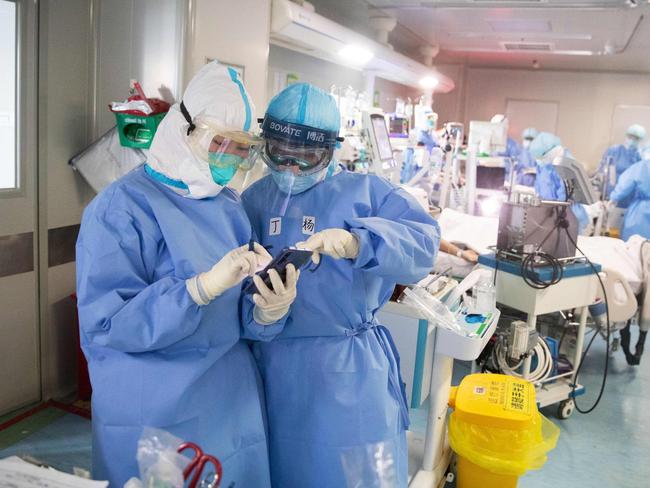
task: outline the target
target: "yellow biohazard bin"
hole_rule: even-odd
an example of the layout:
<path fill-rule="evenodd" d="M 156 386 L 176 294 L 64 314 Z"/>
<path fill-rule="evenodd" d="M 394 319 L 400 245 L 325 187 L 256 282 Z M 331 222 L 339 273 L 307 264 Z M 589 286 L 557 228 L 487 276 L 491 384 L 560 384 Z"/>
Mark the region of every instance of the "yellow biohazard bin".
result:
<path fill-rule="evenodd" d="M 526 381 L 506 375 L 490 374 L 474 374 L 464 378 L 459 386 L 452 389 L 449 404 L 454 410 L 449 419 L 449 438 L 451 446 L 457 456 L 457 488 L 517 488 L 518 478 L 527 471 L 541 468 L 546 461 L 546 454 L 556 446 L 560 431 L 555 425 L 540 414 L 536 406 L 534 385 Z"/>

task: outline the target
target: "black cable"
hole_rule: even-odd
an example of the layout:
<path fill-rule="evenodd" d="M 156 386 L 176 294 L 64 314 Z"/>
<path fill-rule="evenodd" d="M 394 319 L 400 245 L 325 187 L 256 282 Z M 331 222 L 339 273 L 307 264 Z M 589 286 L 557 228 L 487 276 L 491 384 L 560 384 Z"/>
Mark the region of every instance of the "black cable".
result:
<path fill-rule="evenodd" d="M 539 290 L 545 289 L 560 282 L 563 278 L 564 268 L 557 258 L 547 253 L 539 252 L 540 251 L 526 255 L 523 259 L 521 265 L 522 277 L 525 283 L 532 288 Z M 549 280 L 542 279 L 535 271 L 535 266 L 548 266 L 552 268 L 552 274 Z"/>
<path fill-rule="evenodd" d="M 603 377 L 599 393 L 594 403 L 589 409 L 583 410 L 578 406 L 575 393 L 578 382 L 578 378 L 582 367 L 584 363 L 584 359 L 588 353 L 596 337 L 602 328 L 601 326 L 594 334 L 581 357 L 580 362 L 577 368 L 573 386 L 573 397 L 576 410 L 583 414 L 591 413 L 598 405 L 601 399 L 605 389 L 608 374 L 610 345 L 610 334 L 611 330 L 609 309 L 607 296 L 605 287 L 601 277 L 595 266 L 582 250 L 580 249 L 575 241 L 566 228 L 564 229 L 570 241 L 585 258 L 587 262 L 598 279 L 603 293 L 603 298 L 605 303 L 607 324 L 605 367 L 604 365 Z"/>
<path fill-rule="evenodd" d="M 526 254 L 521 263 L 521 272 L 524 282 L 533 289 L 542 290 L 560 282 L 563 278 L 564 268 L 562 264 L 558 259 L 551 255 L 541 251 L 542 247 L 553 233 L 568 228 L 568 222 L 566 219 L 566 208 L 562 208 L 558 213 L 557 219 L 555 224 L 540 243 L 534 253 Z M 535 265 L 542 266 L 546 265 L 552 268 L 552 274 L 550 280 L 544 280 L 539 277 L 535 271 Z"/>

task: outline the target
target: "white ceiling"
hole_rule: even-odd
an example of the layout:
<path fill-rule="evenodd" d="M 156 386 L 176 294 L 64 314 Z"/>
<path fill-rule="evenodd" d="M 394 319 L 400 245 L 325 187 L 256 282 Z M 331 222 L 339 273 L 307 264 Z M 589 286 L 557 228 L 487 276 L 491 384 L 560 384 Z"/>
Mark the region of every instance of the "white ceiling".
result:
<path fill-rule="evenodd" d="M 369 9 L 376 8 L 397 18 L 398 25 L 388 38 L 396 50 L 420 60 L 419 47 L 427 44 L 440 46 L 440 52 L 434 64 L 465 64 L 475 67 L 502 67 L 533 68 L 533 61 L 537 61 L 541 69 L 557 69 L 642 72 L 650 72 L 650 0 L 637 0 L 640 5 L 631 9 L 624 0 L 351 0 L 310 0 L 315 6 L 318 13 L 367 35 L 373 35 L 369 22 Z M 529 47 L 534 51 L 508 51 L 506 44 L 520 45 L 514 48 Z"/>

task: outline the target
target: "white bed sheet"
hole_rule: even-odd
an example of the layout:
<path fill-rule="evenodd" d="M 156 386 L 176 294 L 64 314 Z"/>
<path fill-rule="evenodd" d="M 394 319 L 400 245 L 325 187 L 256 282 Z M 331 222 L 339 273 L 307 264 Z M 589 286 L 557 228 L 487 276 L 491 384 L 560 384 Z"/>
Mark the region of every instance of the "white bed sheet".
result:
<path fill-rule="evenodd" d="M 605 268 L 616 270 L 626 279 L 635 293 L 639 293 L 642 289 L 643 275 L 640 253 L 640 247 L 644 239 L 639 236 L 633 236 L 627 242 L 614 238 L 597 236 L 595 237 L 579 236 L 578 245 L 591 261 L 599 264 Z M 491 252 L 489 246 L 496 246 L 498 230 L 498 218 L 468 215 L 451 209 L 444 209 L 438 219 L 441 229 L 442 238 L 448 241 L 462 243 L 473 249 L 480 254 Z M 441 272 L 451 267 L 454 276 L 465 276 L 473 269 L 474 265 L 454 256 L 440 252 L 434 267 L 434 271 Z"/>

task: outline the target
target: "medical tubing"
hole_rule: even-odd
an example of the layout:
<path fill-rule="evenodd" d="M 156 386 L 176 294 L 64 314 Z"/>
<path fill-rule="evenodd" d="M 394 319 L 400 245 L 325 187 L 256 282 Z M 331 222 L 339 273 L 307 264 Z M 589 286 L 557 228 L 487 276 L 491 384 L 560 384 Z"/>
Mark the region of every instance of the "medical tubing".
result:
<path fill-rule="evenodd" d="M 540 337 L 537 344 L 533 349 L 531 353 L 533 353 L 537 356 L 538 360 L 536 368 L 530 372 L 527 380 L 533 383 L 542 381 L 551 376 L 553 369 L 553 361 L 551 352 L 545 340 Z M 509 365 L 506 358 L 506 352 L 501 343 L 497 343 L 493 351 L 497 364 L 502 372 L 511 376 L 522 378 L 524 376 L 516 371 L 524 361 L 520 360 L 514 367 Z"/>
<path fill-rule="evenodd" d="M 583 414 L 591 413 L 598 405 L 603 395 L 607 380 L 609 364 L 610 346 L 610 339 L 611 327 L 610 318 L 607 295 L 605 287 L 601 277 L 594 265 L 584 252 L 580 249 L 575 241 L 566 228 L 564 229 L 570 241 L 585 258 L 594 273 L 598 279 L 603 293 L 603 297 L 606 307 L 607 328 L 606 341 L 606 347 L 605 362 L 602 381 L 599 393 L 593 405 L 589 408 L 584 410 L 579 407 L 575 395 L 578 382 L 578 378 L 585 358 L 588 353 L 595 338 L 599 333 L 594 334 L 581 357 L 580 363 L 577 366 L 573 387 L 573 397 L 576 410 Z M 600 326 L 598 333 L 603 328 Z"/>

